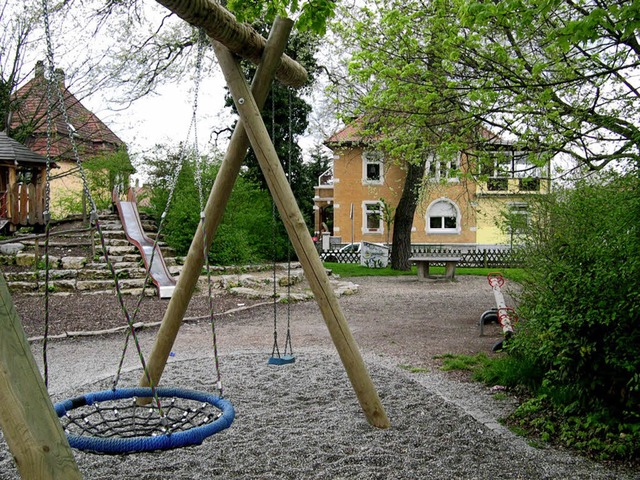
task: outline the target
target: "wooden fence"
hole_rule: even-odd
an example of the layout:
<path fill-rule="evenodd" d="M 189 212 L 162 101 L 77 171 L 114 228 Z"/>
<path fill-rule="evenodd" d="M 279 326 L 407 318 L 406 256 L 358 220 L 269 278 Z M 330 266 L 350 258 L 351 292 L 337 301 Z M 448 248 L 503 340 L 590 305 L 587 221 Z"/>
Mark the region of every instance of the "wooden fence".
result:
<path fill-rule="evenodd" d="M 32 183 L 26 184 L 20 183 L 16 183 L 11 186 L 10 190 L 4 192 L 0 192 L 0 217 L 8 220 L 15 226 L 38 225 L 44 225 L 44 189 Z"/>
<path fill-rule="evenodd" d="M 441 256 L 443 259 L 447 257 L 461 257 L 458 267 L 482 268 L 494 268 L 498 269 L 507 268 L 511 268 L 521 266 L 523 262 L 516 250 L 509 250 L 501 248 L 486 248 L 473 250 L 463 249 L 457 249 L 422 246 L 412 246 L 411 256 Z M 321 260 L 328 262 L 341 263 L 360 263 L 360 253 L 348 252 L 341 252 L 338 250 L 324 250 L 320 252 Z M 440 264 L 435 262 L 431 265 L 438 266 L 444 266 L 444 263 Z"/>

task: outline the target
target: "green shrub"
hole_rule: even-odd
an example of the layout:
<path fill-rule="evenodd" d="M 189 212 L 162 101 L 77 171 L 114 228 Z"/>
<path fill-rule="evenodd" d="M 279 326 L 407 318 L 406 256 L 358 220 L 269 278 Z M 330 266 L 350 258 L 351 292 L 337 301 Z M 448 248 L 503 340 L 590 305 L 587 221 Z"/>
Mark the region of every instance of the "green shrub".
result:
<path fill-rule="evenodd" d="M 564 402 L 576 403 L 576 407 L 585 410 L 607 408 L 615 415 L 626 417 L 639 410 L 640 334 L 640 235 L 638 220 L 640 213 L 640 198 L 637 179 L 612 176 L 601 184 L 584 182 L 537 202 L 529 239 L 526 247 L 530 264 L 520 302 L 520 315 L 525 318 L 512 345 L 512 354 L 529 360 L 542 374 L 540 384 L 551 390 L 563 392 Z"/>
<path fill-rule="evenodd" d="M 212 264 L 226 265 L 256 263 L 272 261 L 274 257 L 279 261 L 286 260 L 286 246 L 288 242 L 284 228 L 278 218 L 275 219 L 275 242 L 271 199 L 268 193 L 242 177 L 238 177 L 209 253 L 209 259 Z M 187 253 L 200 222 L 200 204 L 194 165 L 194 161 L 184 161 L 176 183 L 171 205 L 163 225 L 164 240 L 181 256 Z M 150 197 L 150 212 L 155 218 L 159 218 L 166 206 L 169 192 L 169 179 L 173 173 L 165 164 L 162 169 L 157 169 Z M 218 169 L 218 164 L 205 164 L 202 177 L 204 194 L 210 191 Z"/>
<path fill-rule="evenodd" d="M 507 347 L 508 356 L 494 361 L 482 371 L 480 377 L 486 382 L 512 386 L 526 386 L 532 396 L 518 410 L 510 420 L 517 427 L 536 434 L 543 440 L 554 440 L 599 458 L 635 458 L 640 450 L 640 283 L 640 186 L 637 177 L 609 175 L 598 178 L 600 183 L 581 181 L 574 186 L 536 200 L 532 206 L 528 235 L 524 247 L 528 262 L 518 309 L 521 319 L 514 337 Z"/>

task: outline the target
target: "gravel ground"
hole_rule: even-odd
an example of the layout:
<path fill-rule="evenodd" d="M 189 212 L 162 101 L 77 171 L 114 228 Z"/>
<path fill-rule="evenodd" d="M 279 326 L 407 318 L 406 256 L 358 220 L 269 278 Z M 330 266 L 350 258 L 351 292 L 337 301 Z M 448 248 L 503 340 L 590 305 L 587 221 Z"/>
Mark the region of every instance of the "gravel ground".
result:
<path fill-rule="evenodd" d="M 489 352 L 499 336 L 494 330 L 479 338 L 476 324 L 481 313 L 492 306 L 493 296 L 485 280 L 463 276 L 456 283 L 420 283 L 411 277 L 359 279 L 360 291 L 355 295 L 340 300 L 393 426 L 385 431 L 368 426 L 324 326 L 317 306 L 312 302 L 293 304 L 290 310 L 297 363 L 279 367 L 266 365 L 272 337 L 272 306 L 263 306 L 220 316 L 217 321 L 226 398 L 236 407 L 234 425 L 197 446 L 159 453 L 109 457 L 73 452 L 86 479 L 128 478 L 155 479 L 236 478 L 321 479 L 497 479 L 640 479 L 640 473 L 598 464 L 568 452 L 548 447 L 535 448 L 500 425 L 498 421 L 515 405 L 513 399 L 492 396 L 486 388 L 439 373 L 433 356 L 445 352 L 464 353 Z M 81 337 L 51 342 L 51 395 L 56 400 L 107 387 L 123 346 L 120 334 L 89 338 Z M 209 326 L 195 321 L 182 327 L 162 384 L 212 391 L 213 377 Z M 0 480 L 18 478 L 11 456 L 0 437 Z M 133 351 L 125 358 L 127 373 L 120 386 L 136 384 L 140 374 Z M 147 352 L 157 329 L 153 328 L 140 332 L 140 343 Z M 427 367 L 425 373 L 410 373 L 400 365 Z M 36 341 L 33 352 L 40 352 Z"/>

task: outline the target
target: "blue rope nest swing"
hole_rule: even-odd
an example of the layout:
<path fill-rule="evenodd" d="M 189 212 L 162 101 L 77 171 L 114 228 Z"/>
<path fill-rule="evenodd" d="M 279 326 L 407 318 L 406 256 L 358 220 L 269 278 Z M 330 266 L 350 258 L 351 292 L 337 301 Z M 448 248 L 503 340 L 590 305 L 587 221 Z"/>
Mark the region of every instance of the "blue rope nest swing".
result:
<path fill-rule="evenodd" d="M 61 421 L 71 447 L 88 452 L 107 454 L 119 454 L 158 451 L 202 444 L 204 439 L 229 427 L 232 423 L 235 416 L 234 408 L 230 402 L 217 396 L 202 392 L 177 388 L 159 388 L 155 389 L 139 387 L 140 388 L 123 388 L 94 392 L 56 403 L 54 408 Z M 162 398 L 171 398 L 160 410 L 155 404 L 139 405 L 137 399 L 155 396 Z"/>

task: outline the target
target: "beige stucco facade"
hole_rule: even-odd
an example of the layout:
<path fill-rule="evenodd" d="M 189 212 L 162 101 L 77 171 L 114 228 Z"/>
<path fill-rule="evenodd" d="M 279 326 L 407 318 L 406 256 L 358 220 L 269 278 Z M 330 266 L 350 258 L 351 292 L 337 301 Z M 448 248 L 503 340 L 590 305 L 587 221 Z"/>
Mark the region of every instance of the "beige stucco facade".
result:
<path fill-rule="evenodd" d="M 412 243 L 423 244 L 497 245 L 510 243 L 513 239 L 498 226 L 502 211 L 527 205 L 527 196 L 548 191 L 548 181 L 544 180 L 537 183 L 537 190 L 524 193 L 519 189 L 519 179 L 510 178 L 500 185 L 504 190 L 489 190 L 486 183 L 477 183 L 472 175 L 464 175 L 469 167 L 465 157 L 460 157 L 457 166 L 462 175 L 456 175 L 451 178 L 430 178 L 428 168 L 422 190 L 422 197 L 414 215 L 412 233 Z M 316 230 L 321 231 L 321 226 L 331 206 L 333 211 L 331 234 L 342 243 L 365 241 L 379 243 L 391 243 L 393 224 L 390 231 L 383 218 L 377 223 L 370 210 L 382 199 L 394 209 L 398 204 L 404 185 L 406 175 L 400 163 L 384 159 L 369 172 L 374 174 L 374 182 L 369 178 L 367 169 L 370 162 L 366 146 L 355 144 L 346 144 L 335 148 L 331 179 L 316 187 Z"/>

